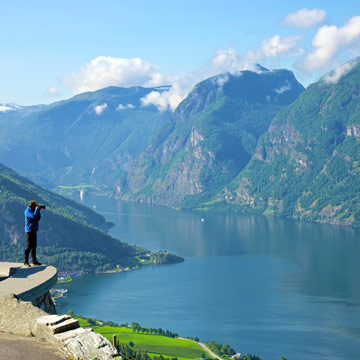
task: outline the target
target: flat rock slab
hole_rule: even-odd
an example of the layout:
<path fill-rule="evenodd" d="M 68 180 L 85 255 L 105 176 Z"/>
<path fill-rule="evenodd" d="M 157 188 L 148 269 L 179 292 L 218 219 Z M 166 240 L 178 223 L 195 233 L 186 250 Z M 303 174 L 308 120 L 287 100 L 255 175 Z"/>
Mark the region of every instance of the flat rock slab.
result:
<path fill-rule="evenodd" d="M 52 325 L 48 326 L 49 328 L 52 332 L 54 334 L 62 333 L 67 331 L 79 328 L 79 321 L 75 319 L 70 318 L 70 319 L 64 321 L 55 325 Z"/>
<path fill-rule="evenodd" d="M 79 328 L 72 330 L 67 331 L 63 333 L 55 334 L 55 338 L 61 341 L 64 341 L 71 338 L 74 338 L 79 335 L 85 333 L 92 332 L 94 331 L 90 328 L 87 329 L 79 327 Z"/>
<path fill-rule="evenodd" d="M 47 316 L 41 317 L 37 319 L 37 323 L 40 324 L 48 326 L 51 326 L 56 325 L 66 320 L 71 319 L 71 316 L 67 315 L 51 315 Z"/>
<path fill-rule="evenodd" d="M 24 265 L 20 263 L 4 262 L 0 262 L 0 278 L 6 278 L 12 275 L 16 272 L 17 268 L 20 268 Z"/>
<path fill-rule="evenodd" d="M 57 281 L 57 270 L 55 267 L 43 265 L 41 266 L 26 268 L 20 263 L 0 263 L 4 270 L 7 268 L 15 269 L 11 276 L 0 282 L 0 297 L 10 294 L 14 294 L 20 299 L 24 301 L 32 301 L 43 295 L 55 285 Z M 9 264 L 13 264 L 15 266 L 10 266 Z"/>

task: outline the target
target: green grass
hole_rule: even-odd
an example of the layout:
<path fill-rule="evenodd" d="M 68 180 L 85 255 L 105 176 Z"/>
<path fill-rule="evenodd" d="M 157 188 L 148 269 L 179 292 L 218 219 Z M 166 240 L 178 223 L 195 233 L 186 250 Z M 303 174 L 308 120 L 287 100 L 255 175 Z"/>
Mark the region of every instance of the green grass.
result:
<path fill-rule="evenodd" d="M 178 357 L 177 355 L 177 359 L 180 360 L 198 360 L 198 358 L 192 358 Z M 152 353 L 146 353 L 153 359 L 156 355 L 158 358 L 159 354 L 153 353 Z M 164 356 L 164 355 L 162 356 L 166 359 L 164 360 L 170 360 L 175 356 Z"/>
<path fill-rule="evenodd" d="M 94 331 L 101 334 L 112 341 L 114 333 L 116 334 L 118 342 L 123 345 L 129 345 L 129 342 L 134 342 L 134 350 L 142 350 L 154 355 L 165 355 L 171 357 L 178 357 L 178 359 L 184 358 L 185 360 L 202 358 L 201 357 L 204 352 L 206 357 L 210 358 L 210 355 L 208 354 L 198 345 L 195 342 L 181 339 L 172 338 L 164 336 L 147 334 L 135 333 L 130 329 L 119 327 L 113 327 L 105 325 L 107 326 L 93 326 Z M 88 326 L 86 325 L 79 324 L 82 326 Z"/>
<path fill-rule="evenodd" d="M 89 322 L 87 320 L 80 318 L 75 318 L 79 321 L 79 325 L 82 327 L 86 327 L 91 326 Z"/>

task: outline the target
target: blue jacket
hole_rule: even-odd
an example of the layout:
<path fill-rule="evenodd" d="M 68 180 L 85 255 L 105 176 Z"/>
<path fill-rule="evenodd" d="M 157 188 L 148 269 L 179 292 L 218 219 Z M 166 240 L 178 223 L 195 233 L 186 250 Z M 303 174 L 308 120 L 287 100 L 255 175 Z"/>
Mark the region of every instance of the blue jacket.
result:
<path fill-rule="evenodd" d="M 33 212 L 29 205 L 25 211 L 25 232 L 34 232 L 38 231 L 39 225 L 38 223 L 41 217 L 40 211 L 37 209 L 36 208 Z"/>

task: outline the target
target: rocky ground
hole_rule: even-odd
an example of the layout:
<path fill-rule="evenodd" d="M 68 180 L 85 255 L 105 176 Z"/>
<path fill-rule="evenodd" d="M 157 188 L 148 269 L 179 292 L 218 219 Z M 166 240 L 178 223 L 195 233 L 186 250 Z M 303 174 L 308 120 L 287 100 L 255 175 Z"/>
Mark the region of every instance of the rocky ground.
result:
<path fill-rule="evenodd" d="M 0 359 L 13 360 L 64 360 L 67 358 L 59 352 L 58 348 L 36 338 L 32 337 L 27 337 L 21 336 L 0 332 Z"/>

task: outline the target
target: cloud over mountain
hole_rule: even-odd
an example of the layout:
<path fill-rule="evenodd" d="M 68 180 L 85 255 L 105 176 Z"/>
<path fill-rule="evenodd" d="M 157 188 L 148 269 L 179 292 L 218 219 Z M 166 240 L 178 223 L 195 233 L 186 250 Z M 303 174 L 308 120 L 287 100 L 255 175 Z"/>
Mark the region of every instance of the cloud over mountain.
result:
<path fill-rule="evenodd" d="M 321 23 L 325 20 L 326 13 L 324 10 L 318 9 L 309 10 L 305 8 L 301 9 L 288 15 L 284 18 L 282 22 L 287 25 L 292 26 L 299 28 L 306 29 L 311 28 Z"/>
<path fill-rule="evenodd" d="M 264 41 L 261 43 L 260 58 L 273 57 L 289 55 L 301 55 L 304 51 L 300 48 L 296 47 L 302 36 L 300 35 L 289 36 L 281 38 L 278 34 Z"/>
<path fill-rule="evenodd" d="M 63 79 L 63 84 L 71 89 L 74 94 L 76 94 L 88 91 L 94 91 L 109 86 L 119 86 L 126 87 L 136 85 L 145 85 L 152 86 L 160 84 L 165 79 L 159 72 L 157 67 L 139 58 L 118 58 L 107 56 L 100 56 L 93 59 L 88 63 L 78 72 L 73 72 L 70 77 Z"/>
<path fill-rule="evenodd" d="M 330 83 L 335 84 L 339 81 L 341 77 L 345 75 L 358 64 L 359 60 L 360 59 L 355 59 L 353 60 L 348 62 L 340 65 L 337 65 L 331 72 L 327 74 L 322 78 L 326 83 Z"/>
<path fill-rule="evenodd" d="M 94 110 L 96 114 L 100 116 L 106 109 L 107 107 L 107 103 L 103 103 L 103 104 L 95 106 Z"/>
<path fill-rule="evenodd" d="M 323 69 L 327 67 L 338 53 L 342 50 L 346 50 L 351 49 L 352 46 L 359 45 L 360 41 L 360 16 L 354 16 L 342 27 L 324 25 L 320 28 L 313 39 L 312 44 L 314 50 L 308 54 L 303 62 L 300 66 L 303 70 L 310 72 L 319 69 Z"/>
<path fill-rule="evenodd" d="M 116 109 L 118 111 L 119 111 L 127 109 L 134 109 L 135 107 L 134 105 L 129 103 L 130 104 L 125 105 L 121 104 L 120 103 Z"/>
<path fill-rule="evenodd" d="M 184 99 L 196 83 L 212 76 L 227 72 L 233 74 L 245 70 L 259 71 L 257 62 L 270 58 L 301 54 L 303 50 L 296 47 L 301 37 L 300 35 L 282 37 L 278 34 L 261 42 L 258 50 L 248 52 L 239 56 L 234 48 L 216 50 L 214 57 L 198 69 L 189 73 L 172 75 L 162 73 L 157 66 L 138 58 L 118 58 L 107 56 L 98 56 L 83 66 L 78 72 L 74 72 L 68 77 L 62 80 L 63 84 L 75 94 L 90 91 L 94 91 L 109 86 L 119 86 L 126 87 L 135 86 L 154 87 L 167 84 L 172 86 L 170 90 L 161 92 L 152 92 L 142 99 L 143 106 L 154 105 L 161 110 L 170 109 L 174 110 L 179 103 Z M 104 111 L 99 108 L 100 114 Z M 223 82 L 227 80 L 224 76 Z"/>
<path fill-rule="evenodd" d="M 152 104 L 156 106 L 161 110 L 169 108 L 174 110 L 179 103 L 186 97 L 195 84 L 205 79 L 218 74 L 227 72 L 231 74 L 238 74 L 243 70 L 249 70 L 257 72 L 262 72 L 258 66 L 257 63 L 266 59 L 292 55 L 297 56 L 303 54 L 303 50 L 296 46 L 301 39 L 301 35 L 282 37 L 276 35 L 271 38 L 264 40 L 261 44 L 259 49 L 255 51 L 249 51 L 243 55 L 238 55 L 235 49 L 221 49 L 217 50 L 215 55 L 210 62 L 206 64 L 201 68 L 196 71 L 178 77 L 170 90 L 162 93 L 157 92 L 153 92 L 147 95 L 142 101 L 144 106 Z M 226 77 L 218 79 L 220 87 L 226 81 Z"/>

